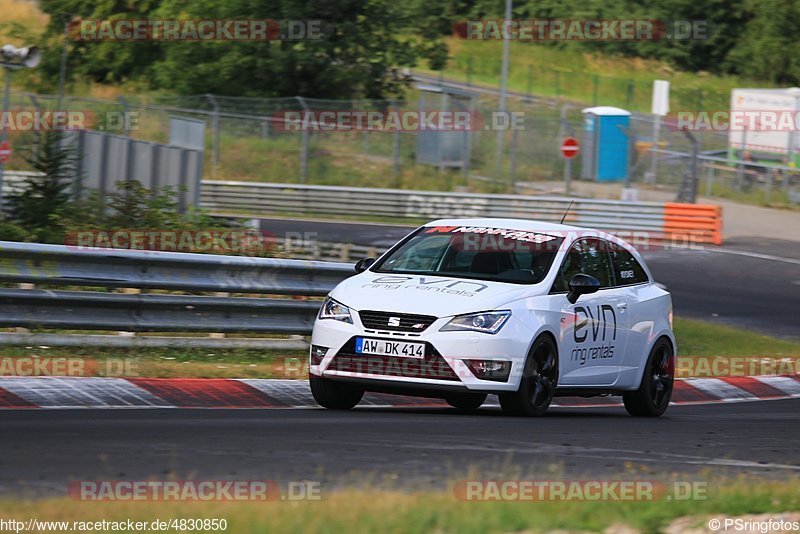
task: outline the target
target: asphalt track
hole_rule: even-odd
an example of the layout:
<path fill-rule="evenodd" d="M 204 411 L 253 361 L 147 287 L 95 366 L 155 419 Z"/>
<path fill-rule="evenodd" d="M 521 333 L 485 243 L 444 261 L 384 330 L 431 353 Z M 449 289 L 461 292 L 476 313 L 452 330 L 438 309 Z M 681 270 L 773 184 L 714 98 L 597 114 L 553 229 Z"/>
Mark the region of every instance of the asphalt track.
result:
<path fill-rule="evenodd" d="M 771 239 L 733 238 L 727 240 L 723 248 L 713 246 L 664 250 L 652 250 L 642 252 L 657 281 L 666 285 L 672 294 L 675 315 L 701 319 L 758 331 L 783 338 L 800 339 L 800 243 L 786 240 Z M 307 239 L 317 239 L 324 242 L 344 242 L 381 247 L 388 247 L 410 232 L 413 227 L 376 224 L 277 219 L 263 219 L 261 229 L 276 236 L 307 234 Z"/>
<path fill-rule="evenodd" d="M 710 471 L 722 475 L 746 474 L 774 478 L 800 474 L 798 410 L 800 399 L 671 407 L 666 416 L 655 420 L 629 417 L 622 408 L 555 408 L 542 419 L 505 418 L 497 408 L 485 408 L 470 416 L 445 408 L 360 408 L 346 413 L 321 410 L 188 410 L 184 409 L 78 410 L 0 410 L 0 495 L 65 495 L 68 480 L 225 479 L 315 480 L 323 482 L 323 491 L 336 485 L 381 486 L 407 488 L 444 487 L 450 482 L 469 477 L 524 477 L 569 478 L 678 475 L 685 479 L 702 478 Z M 754 329 L 785 337 L 799 338 L 797 307 L 800 303 L 800 248 L 796 243 L 774 240 L 729 240 L 723 249 L 649 251 L 645 254 L 657 280 L 667 285 L 673 294 L 676 313 Z M 408 227 L 304 221 L 268 220 L 262 228 L 280 236 L 282 232 L 313 232 L 319 240 L 387 246 L 407 233 Z"/>
<path fill-rule="evenodd" d="M 470 416 L 445 408 L 388 409 L 360 408 L 347 413 L 322 410 L 0 410 L 0 495 L 65 495 L 68 480 L 152 480 L 221 479 L 294 481 L 299 480 L 321 481 L 323 491 L 339 485 L 373 485 L 400 488 L 442 488 L 450 482 L 468 477 L 527 477 L 568 478 L 677 475 L 684 480 L 701 479 L 705 470 L 721 475 L 750 474 L 773 479 L 800 474 L 798 411 L 800 399 L 795 400 L 671 407 L 661 419 L 631 418 L 620 408 L 557 408 L 538 419 L 504 417 L 497 408 L 485 408 Z"/>

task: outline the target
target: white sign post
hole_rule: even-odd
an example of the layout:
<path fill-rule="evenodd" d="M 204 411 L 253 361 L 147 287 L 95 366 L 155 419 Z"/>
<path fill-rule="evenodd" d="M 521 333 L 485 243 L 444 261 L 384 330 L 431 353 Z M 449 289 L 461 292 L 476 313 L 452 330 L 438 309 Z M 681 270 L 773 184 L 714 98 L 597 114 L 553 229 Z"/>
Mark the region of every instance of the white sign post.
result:
<path fill-rule="evenodd" d="M 654 117 L 653 138 L 653 142 L 651 148 L 652 155 L 650 172 L 645 175 L 645 183 L 655 183 L 656 179 L 658 151 L 660 142 L 660 133 L 661 119 L 669 113 L 669 82 L 662 80 L 655 80 L 653 84 L 652 104 L 651 111 Z"/>

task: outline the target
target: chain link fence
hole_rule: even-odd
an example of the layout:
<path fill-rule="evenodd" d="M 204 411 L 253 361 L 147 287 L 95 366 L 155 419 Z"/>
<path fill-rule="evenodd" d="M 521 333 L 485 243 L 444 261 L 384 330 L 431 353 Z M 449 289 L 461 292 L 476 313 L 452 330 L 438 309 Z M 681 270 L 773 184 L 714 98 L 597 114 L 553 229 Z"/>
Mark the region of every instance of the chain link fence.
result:
<path fill-rule="evenodd" d="M 412 189 L 487 192 L 563 193 L 564 161 L 558 148 L 566 134 L 582 139 L 584 105 L 557 98 L 527 96 L 510 98 L 506 109 L 520 118 L 519 128 L 505 130 L 500 138 L 491 127 L 498 106 L 497 95 L 475 92 L 470 101 L 471 112 L 482 118 L 484 127 L 470 132 L 466 164 L 456 167 L 418 163 L 420 131 L 403 130 L 295 131 L 285 127 L 286 112 L 418 110 L 421 93 L 414 88 L 404 100 L 323 100 L 303 98 L 252 98 L 211 95 L 177 96 L 147 96 L 110 99 L 68 97 L 62 100 L 52 95 L 12 94 L 11 110 L 83 111 L 85 127 L 161 143 L 169 142 L 170 117 L 181 117 L 205 122 L 205 150 L 204 175 L 205 179 Z M 679 197 L 692 175 L 698 179 L 697 193 L 702 196 L 724 197 L 755 203 L 797 203 L 798 170 L 781 164 L 767 165 L 728 159 L 728 132 L 711 131 L 693 132 L 697 146 L 682 132 L 663 125 L 655 137 L 653 116 L 633 111 L 629 133 L 630 147 L 629 184 L 663 192 L 664 197 Z M 22 170 L 29 168 L 19 153 L 36 144 L 39 134 L 34 131 L 10 131 L 10 141 L 17 151 L 8 168 Z M 591 196 L 618 198 L 623 184 L 614 184 L 592 191 Z M 573 159 L 572 178 L 581 176 L 581 157 Z M 600 104 L 620 104 L 603 89 Z M 696 165 L 692 155 L 693 148 L 697 149 Z M 502 142 L 498 156 L 498 141 Z"/>

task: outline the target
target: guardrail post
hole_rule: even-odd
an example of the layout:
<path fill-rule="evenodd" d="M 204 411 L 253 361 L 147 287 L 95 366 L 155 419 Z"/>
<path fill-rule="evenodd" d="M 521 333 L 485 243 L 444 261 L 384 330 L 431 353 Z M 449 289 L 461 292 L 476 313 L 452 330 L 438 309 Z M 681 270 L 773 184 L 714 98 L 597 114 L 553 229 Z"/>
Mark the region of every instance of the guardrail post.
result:
<path fill-rule="evenodd" d="M 771 193 L 773 182 L 773 172 L 770 168 L 766 174 L 767 174 L 765 186 L 765 198 L 764 202 L 769 206 L 771 198 Z"/>
<path fill-rule="evenodd" d="M 340 249 L 339 260 L 343 262 L 347 262 L 350 261 L 350 252 L 352 244 L 347 243 L 342 245 Z"/>
<path fill-rule="evenodd" d="M 742 163 L 743 155 L 746 148 L 746 140 L 747 136 L 746 125 L 742 131 L 741 142 L 741 146 L 740 153 L 737 158 L 738 162 L 737 167 L 736 190 L 740 192 L 742 191 L 742 189 L 744 178 L 744 167 Z"/>
<path fill-rule="evenodd" d="M 119 292 L 123 294 L 141 294 L 141 289 L 137 288 L 119 288 Z M 129 331 L 117 331 L 117 336 L 128 337 L 135 337 L 135 332 Z"/>
<path fill-rule="evenodd" d="M 227 335 L 223 332 L 212 332 L 208 334 L 208 338 L 217 339 L 224 339 Z M 213 297 L 220 297 L 225 298 L 230 297 L 230 292 L 213 292 Z"/>
<path fill-rule="evenodd" d="M 29 283 L 20 283 L 16 285 L 20 289 L 30 290 L 35 289 L 35 284 Z M 16 327 L 15 330 L 16 333 L 30 333 L 30 329 L 22 327 Z"/>

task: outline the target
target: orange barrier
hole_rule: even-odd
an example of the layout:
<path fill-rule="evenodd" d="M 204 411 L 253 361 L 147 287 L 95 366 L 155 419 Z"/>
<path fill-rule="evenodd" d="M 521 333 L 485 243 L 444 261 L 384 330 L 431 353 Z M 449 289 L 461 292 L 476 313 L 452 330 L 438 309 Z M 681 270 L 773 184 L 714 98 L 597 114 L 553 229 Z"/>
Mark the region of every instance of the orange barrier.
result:
<path fill-rule="evenodd" d="M 681 239 L 696 243 L 704 243 L 718 245 L 722 245 L 722 210 L 720 206 L 712 205 L 679 203 L 664 203 L 664 232 L 666 236 L 674 240 Z"/>

